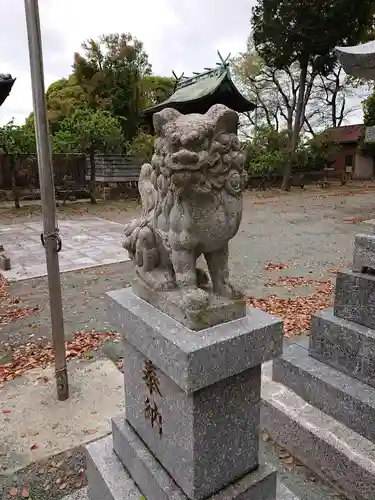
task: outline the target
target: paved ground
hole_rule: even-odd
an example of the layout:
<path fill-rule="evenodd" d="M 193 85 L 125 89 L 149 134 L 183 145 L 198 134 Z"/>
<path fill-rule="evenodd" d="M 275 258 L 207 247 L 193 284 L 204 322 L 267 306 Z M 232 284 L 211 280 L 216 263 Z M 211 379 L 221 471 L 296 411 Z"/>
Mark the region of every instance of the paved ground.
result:
<path fill-rule="evenodd" d="M 62 249 L 60 253 L 60 271 L 64 272 L 102 265 L 106 265 L 129 260 L 128 254 L 121 246 L 121 240 L 123 232 L 123 225 L 118 223 L 98 218 L 73 218 L 69 220 L 62 220 L 59 225 L 59 233 L 62 240 Z M 4 246 L 4 253 L 11 261 L 11 270 L 2 272 L 8 280 L 22 280 L 46 275 L 45 253 L 41 244 L 40 235 L 42 231 L 42 222 L 27 222 L 0 227 L 0 241 Z"/>

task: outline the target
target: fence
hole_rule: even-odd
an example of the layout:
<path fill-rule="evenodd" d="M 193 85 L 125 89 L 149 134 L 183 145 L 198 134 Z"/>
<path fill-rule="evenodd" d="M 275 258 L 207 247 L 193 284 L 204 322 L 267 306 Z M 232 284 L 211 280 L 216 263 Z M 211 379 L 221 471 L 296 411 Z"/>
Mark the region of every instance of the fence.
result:
<path fill-rule="evenodd" d="M 64 178 L 68 177 L 77 184 L 83 186 L 87 184 L 86 175 L 86 166 L 85 157 L 80 155 L 73 155 L 68 157 L 61 155 L 53 155 L 53 162 L 54 181 L 57 186 L 63 184 Z M 15 174 L 16 184 L 19 189 L 30 189 L 39 187 L 39 181 L 38 166 L 36 157 L 24 156 L 15 158 Z M 12 188 L 12 180 L 11 157 L 4 155 L 0 155 L 0 189 L 7 190 Z"/>
<path fill-rule="evenodd" d="M 111 155 L 95 155 L 95 178 L 97 182 L 108 183 L 122 183 L 137 182 L 139 178 L 141 167 L 144 162 L 141 158 L 116 154 Z M 86 157 L 86 181 L 90 180 L 91 169 L 89 157 Z"/>
<path fill-rule="evenodd" d="M 141 167 L 143 163 L 142 159 L 134 157 L 122 155 L 95 155 L 95 178 L 98 183 L 134 183 L 138 181 Z M 64 184 L 64 178 L 68 178 L 74 183 L 82 187 L 88 185 L 91 171 L 89 158 L 82 155 L 73 155 L 69 156 L 59 155 L 53 155 L 53 161 L 54 183 L 59 186 Z M 17 188 L 22 189 L 36 189 L 39 185 L 39 181 L 38 166 L 36 157 L 24 156 L 15 158 L 15 175 Z M 5 155 L 0 155 L 0 190 L 10 190 L 12 187 L 12 174 L 10 157 Z"/>

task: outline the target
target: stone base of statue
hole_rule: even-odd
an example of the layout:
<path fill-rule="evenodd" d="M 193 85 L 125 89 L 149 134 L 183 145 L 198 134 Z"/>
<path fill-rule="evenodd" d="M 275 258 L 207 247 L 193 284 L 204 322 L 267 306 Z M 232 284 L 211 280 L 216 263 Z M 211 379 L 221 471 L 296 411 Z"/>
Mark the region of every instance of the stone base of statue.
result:
<path fill-rule="evenodd" d="M 136 295 L 185 326 L 193 330 L 197 331 L 217 325 L 238 319 L 246 315 L 246 303 L 244 297 L 240 296 L 236 299 L 229 299 L 213 294 L 210 285 L 199 288 L 207 293 L 207 302 L 196 306 L 187 304 L 186 296 L 179 289 L 175 289 L 167 291 L 158 291 L 150 287 L 140 278 L 136 277 L 132 285 L 132 289 Z"/>
<path fill-rule="evenodd" d="M 135 295 L 131 288 L 108 293 L 108 316 L 112 325 L 120 331 L 123 337 L 126 414 L 113 419 L 113 436 L 87 446 L 89 494 L 91 500 L 100 500 L 133 498 L 139 500 L 141 494 L 149 500 L 164 499 L 187 499 L 200 500 L 205 498 L 228 499 L 276 500 L 276 472 L 259 463 L 259 446 L 261 364 L 280 355 L 282 350 L 282 322 L 257 309 L 249 309 L 244 317 L 199 331 L 193 331 Z"/>

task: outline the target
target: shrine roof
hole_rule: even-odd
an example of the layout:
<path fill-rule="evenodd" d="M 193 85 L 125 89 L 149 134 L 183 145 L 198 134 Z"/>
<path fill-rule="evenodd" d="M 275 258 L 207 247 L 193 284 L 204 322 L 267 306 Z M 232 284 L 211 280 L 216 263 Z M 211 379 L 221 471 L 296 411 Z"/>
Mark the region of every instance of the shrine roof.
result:
<path fill-rule="evenodd" d="M 347 74 L 366 80 L 375 80 L 375 41 L 348 47 L 336 47 L 336 51 L 339 61 Z"/>
<path fill-rule="evenodd" d="M 194 75 L 193 77 L 182 79 L 178 82 L 174 94 L 167 100 L 157 105 L 144 110 L 141 114 L 147 118 L 151 118 L 154 113 L 166 108 L 173 108 L 179 111 L 183 114 L 192 113 L 205 113 L 214 104 L 223 104 L 238 112 L 248 112 L 253 110 L 256 106 L 240 93 L 232 80 L 228 64 L 224 61 L 219 67 L 207 70 L 206 72 Z"/>

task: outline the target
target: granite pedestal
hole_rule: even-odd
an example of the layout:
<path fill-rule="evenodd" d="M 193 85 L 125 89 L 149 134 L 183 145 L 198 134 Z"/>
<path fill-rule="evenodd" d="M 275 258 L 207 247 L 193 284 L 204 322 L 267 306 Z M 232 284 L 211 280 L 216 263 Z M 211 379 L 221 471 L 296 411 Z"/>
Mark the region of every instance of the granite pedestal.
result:
<path fill-rule="evenodd" d="M 353 262 L 352 271 L 361 273 L 370 270 L 375 270 L 375 234 L 360 234 L 355 236 Z"/>
<path fill-rule="evenodd" d="M 375 249 L 375 236 L 360 235 L 356 239 L 352 271 L 339 272 L 337 276 L 334 308 L 319 312 L 312 318 L 309 349 L 296 345 L 288 346 L 281 357 L 273 363 L 272 379 L 265 377 L 263 395 L 264 401 L 263 410 L 264 425 L 272 436 L 308 466 L 340 487 L 351 500 L 370 500 L 374 499 L 375 483 L 375 331 L 375 277 L 372 273 Z"/>
<path fill-rule="evenodd" d="M 185 499 L 200 500 L 204 498 L 254 500 L 276 500 L 276 472 L 264 465 L 260 464 L 258 446 L 260 419 L 261 364 L 280 355 L 282 348 L 282 322 L 257 309 L 249 309 L 244 317 L 198 331 L 193 331 L 140 298 L 130 288 L 108 293 L 108 317 L 113 327 L 122 333 L 123 339 L 126 414 L 113 419 L 113 451 L 144 496 L 150 500 Z M 117 480 L 103 478 L 96 464 L 98 457 L 89 446 L 88 451 L 90 496 L 91 500 L 100 500 L 97 491 L 103 493 L 104 483 Z M 100 483 L 102 488 L 91 486 Z M 113 495 L 107 498 L 121 498 Z"/>

